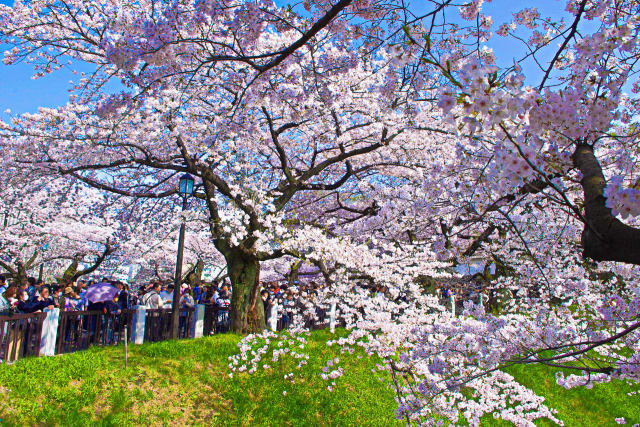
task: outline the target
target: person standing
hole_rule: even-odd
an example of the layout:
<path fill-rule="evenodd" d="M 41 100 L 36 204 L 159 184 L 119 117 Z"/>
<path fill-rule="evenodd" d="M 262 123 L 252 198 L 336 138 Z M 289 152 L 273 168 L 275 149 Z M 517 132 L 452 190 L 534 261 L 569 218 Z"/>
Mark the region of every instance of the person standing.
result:
<path fill-rule="evenodd" d="M 171 305 L 173 298 L 174 286 L 169 284 L 166 288 L 166 290 L 162 290 L 159 294 L 162 299 L 165 306 L 170 305 Z"/>
<path fill-rule="evenodd" d="M 129 295 L 126 288 L 126 285 L 119 281 L 114 284 L 118 290 L 117 299 L 117 303 L 120 309 L 121 310 L 125 310 L 129 308 Z"/>
<path fill-rule="evenodd" d="M 195 302 L 193 296 L 191 295 L 192 291 L 188 288 L 186 288 L 180 300 L 180 307 L 183 308 L 187 307 L 191 308 L 195 306 Z"/>
<path fill-rule="evenodd" d="M 201 284 L 196 284 L 193 289 L 193 296 L 194 302 L 198 303 L 199 304 L 201 299 L 202 289 L 200 285 Z"/>
<path fill-rule="evenodd" d="M 37 289 L 36 288 L 36 279 L 33 277 L 28 277 L 27 281 L 28 285 L 26 289 L 28 295 L 30 300 L 34 300 L 35 301 L 37 296 L 36 293 Z"/>
<path fill-rule="evenodd" d="M 81 309 L 81 304 L 79 296 L 74 291 L 71 286 L 67 286 L 64 290 L 64 305 L 60 307 L 65 311 L 77 311 Z"/>
<path fill-rule="evenodd" d="M 0 294 L 0 315 L 5 315 L 11 312 L 12 303 L 12 299 L 15 299 L 17 290 L 17 288 L 13 286 L 9 286 L 5 291 Z"/>
<path fill-rule="evenodd" d="M 271 307 L 273 306 L 273 302 L 269 293 L 269 292 L 265 289 L 261 291 L 261 300 L 262 298 L 264 312 L 265 320 L 268 324 L 271 313 Z"/>
<path fill-rule="evenodd" d="M 56 307 L 60 308 L 64 308 L 64 298 L 61 286 L 59 285 L 53 284 L 55 285 L 51 285 L 51 297 L 53 300 Z"/>
<path fill-rule="evenodd" d="M 38 292 L 38 296 L 36 298 L 39 304 L 40 310 L 44 310 L 44 308 L 55 308 L 57 304 L 53 297 L 50 294 L 49 288 L 46 286 L 42 286 Z"/>
<path fill-rule="evenodd" d="M 7 289 L 8 288 L 5 275 L 0 275 L 0 295 L 4 293 Z"/>
<path fill-rule="evenodd" d="M 163 307 L 163 301 L 160 295 L 161 286 L 159 282 L 155 282 L 152 286 L 151 290 L 146 293 L 142 298 L 142 304 L 146 306 L 147 308 L 152 309 L 158 309 Z"/>

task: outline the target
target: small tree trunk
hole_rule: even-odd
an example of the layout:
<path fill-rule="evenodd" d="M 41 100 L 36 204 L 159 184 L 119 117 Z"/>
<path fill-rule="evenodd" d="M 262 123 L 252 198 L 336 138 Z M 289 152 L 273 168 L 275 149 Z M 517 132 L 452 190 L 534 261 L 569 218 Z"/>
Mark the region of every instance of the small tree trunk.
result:
<path fill-rule="evenodd" d="M 293 285 L 294 283 L 295 282 L 299 280 L 299 270 L 302 263 L 303 262 L 299 261 L 293 264 L 292 264 L 287 278 L 289 285 Z"/>
<path fill-rule="evenodd" d="M 25 266 L 22 262 L 17 262 L 16 265 L 17 265 L 16 274 L 14 278 L 18 285 L 26 285 L 28 282 L 28 277 L 27 270 Z"/>
<path fill-rule="evenodd" d="M 230 316 L 230 328 L 232 332 L 244 333 L 260 332 L 266 328 L 263 305 L 259 295 L 259 276 L 260 264 L 257 258 L 238 251 L 235 251 L 225 254 L 228 272 L 233 288 Z"/>
<path fill-rule="evenodd" d="M 197 263 L 187 276 L 186 282 L 193 286 L 201 285 L 202 281 L 202 275 L 204 268 L 204 262 L 202 259 L 198 259 Z"/>
<path fill-rule="evenodd" d="M 62 277 L 58 278 L 58 282 L 63 286 L 67 286 L 74 281 L 74 277 L 77 273 L 79 264 L 78 259 L 74 257 L 73 261 L 71 263 L 63 273 Z"/>

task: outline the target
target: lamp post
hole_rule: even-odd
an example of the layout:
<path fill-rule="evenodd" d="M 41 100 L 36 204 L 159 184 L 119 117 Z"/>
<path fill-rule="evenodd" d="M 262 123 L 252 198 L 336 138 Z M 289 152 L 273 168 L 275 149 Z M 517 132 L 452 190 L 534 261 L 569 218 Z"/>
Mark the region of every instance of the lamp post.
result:
<path fill-rule="evenodd" d="M 180 307 L 179 306 L 181 285 L 185 230 L 185 222 L 183 218 L 179 233 L 178 247 L 172 304 L 172 314 L 171 335 L 172 339 L 177 339 L 178 335 Z M 182 211 L 184 212 L 187 208 L 188 197 L 192 195 L 194 190 L 194 179 L 190 174 L 186 173 L 179 178 L 179 194 L 183 197 Z"/>

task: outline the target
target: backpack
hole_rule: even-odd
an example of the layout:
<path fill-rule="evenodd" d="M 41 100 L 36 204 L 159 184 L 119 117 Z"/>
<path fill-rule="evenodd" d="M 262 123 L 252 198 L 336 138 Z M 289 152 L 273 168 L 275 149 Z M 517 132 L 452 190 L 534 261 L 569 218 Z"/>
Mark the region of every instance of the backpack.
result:
<path fill-rule="evenodd" d="M 144 295 L 142 298 L 142 305 L 147 306 L 145 307 L 150 307 L 150 299 L 154 294 L 157 295 L 159 294 L 156 291 L 152 290 Z"/>

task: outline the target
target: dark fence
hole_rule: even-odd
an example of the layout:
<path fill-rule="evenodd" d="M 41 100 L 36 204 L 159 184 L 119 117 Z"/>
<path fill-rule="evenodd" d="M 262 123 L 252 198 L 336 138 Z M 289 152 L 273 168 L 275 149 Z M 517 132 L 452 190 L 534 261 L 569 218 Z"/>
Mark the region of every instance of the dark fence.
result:
<path fill-rule="evenodd" d="M 146 314 L 144 342 L 156 342 L 171 339 L 171 325 L 173 313 L 171 309 L 147 309 Z M 180 310 L 178 338 L 194 338 L 193 327 L 195 308 L 184 308 Z"/>
<path fill-rule="evenodd" d="M 105 346 L 122 343 L 125 339 L 133 340 L 134 318 L 137 310 L 123 310 L 120 314 L 97 311 L 68 311 L 59 313 L 55 347 L 50 350 L 56 354 L 68 353 L 86 349 L 93 345 Z M 44 313 L 20 314 L 0 316 L 0 359 L 10 362 L 25 356 L 36 356 L 40 355 L 43 324 L 48 315 Z M 146 309 L 144 336 L 144 342 L 155 342 L 171 339 L 172 309 Z M 212 305 L 205 305 L 203 323 L 203 336 L 230 331 L 229 308 Z M 178 338 L 194 338 L 196 308 L 182 308 L 180 312 Z M 306 314 L 304 321 L 306 327 L 311 330 L 329 327 L 329 311 L 317 307 L 313 315 Z M 277 330 L 287 329 L 293 322 L 293 312 L 286 310 L 279 312 Z M 344 322 L 337 321 L 337 326 Z"/>
<path fill-rule="evenodd" d="M 39 355 L 43 322 L 46 317 L 46 313 L 34 313 L 30 314 L 16 314 L 4 316 L 0 316 L 0 359 L 10 362 L 26 356 L 35 356 Z"/>
<path fill-rule="evenodd" d="M 131 336 L 134 310 L 124 310 L 119 314 L 111 313 L 105 314 L 100 311 L 68 311 L 60 313 L 58 328 L 56 348 L 56 354 L 74 352 L 80 350 L 86 349 L 91 345 L 113 345 L 124 341 L 126 327 L 128 340 Z"/>
<path fill-rule="evenodd" d="M 220 333 L 229 332 L 229 308 L 222 308 L 215 305 L 206 304 L 205 309 L 203 331 L 204 336 Z"/>

